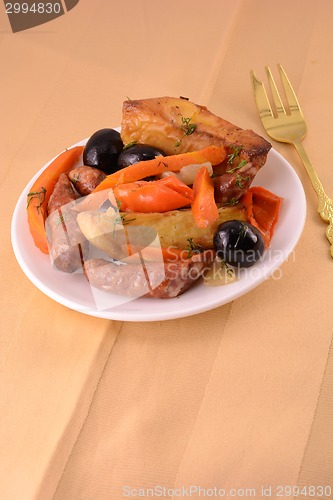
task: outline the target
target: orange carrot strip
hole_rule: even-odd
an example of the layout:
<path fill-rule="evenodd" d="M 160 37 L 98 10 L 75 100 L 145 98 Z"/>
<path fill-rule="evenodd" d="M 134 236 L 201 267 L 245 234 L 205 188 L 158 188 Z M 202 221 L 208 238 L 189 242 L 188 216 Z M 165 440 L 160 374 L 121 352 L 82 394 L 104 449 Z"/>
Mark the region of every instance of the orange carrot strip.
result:
<path fill-rule="evenodd" d="M 48 249 L 45 227 L 45 221 L 47 217 L 47 205 L 56 183 L 61 173 L 66 173 L 71 170 L 75 163 L 83 152 L 84 146 L 78 146 L 73 148 L 66 150 L 56 157 L 54 161 L 44 170 L 31 187 L 27 197 L 27 212 L 29 228 L 35 244 L 43 253 L 48 254 Z"/>
<path fill-rule="evenodd" d="M 213 181 L 210 177 L 207 168 L 204 166 L 199 169 L 193 185 L 194 195 L 194 200 L 191 206 L 192 210 L 192 214 L 196 224 L 200 228 L 206 228 L 218 219 L 218 210 L 215 202 L 214 193 L 214 186 Z"/>
<path fill-rule="evenodd" d="M 114 188 L 117 185 L 137 181 L 152 176 L 159 175 L 167 171 L 177 172 L 185 166 L 193 164 L 199 164 L 209 162 L 213 165 L 219 164 L 226 158 L 227 154 L 224 147 L 209 146 L 199 151 L 191 152 L 182 154 L 163 157 L 159 156 L 151 160 L 146 161 L 142 161 L 124 168 L 106 177 L 95 189 L 92 193 L 106 189 Z"/>
<path fill-rule="evenodd" d="M 246 208 L 248 216 L 248 221 L 260 231 L 264 240 L 265 247 L 268 247 L 274 232 L 274 227 L 278 221 L 279 213 L 283 199 L 267 190 L 262 187 L 251 187 L 241 199 L 240 201 Z"/>

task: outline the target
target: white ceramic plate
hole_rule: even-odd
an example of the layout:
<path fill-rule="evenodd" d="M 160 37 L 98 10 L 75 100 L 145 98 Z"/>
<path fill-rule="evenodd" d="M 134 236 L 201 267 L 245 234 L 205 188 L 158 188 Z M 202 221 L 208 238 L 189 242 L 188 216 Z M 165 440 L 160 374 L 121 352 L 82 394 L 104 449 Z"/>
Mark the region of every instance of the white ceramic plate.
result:
<path fill-rule="evenodd" d="M 150 321 L 165 320 L 189 316 L 212 309 L 236 299 L 253 289 L 274 273 L 287 258 L 294 248 L 302 233 L 306 214 L 306 204 L 305 195 L 300 180 L 288 162 L 275 150 L 271 150 L 265 165 L 258 173 L 253 184 L 261 186 L 284 198 L 279 218 L 269 250 L 266 251 L 264 259 L 241 273 L 239 280 L 228 285 L 216 287 L 207 287 L 201 282 L 176 299 L 153 299 L 141 298 L 124 302 L 117 296 L 108 294 L 108 299 L 113 305 L 107 309 L 98 309 L 91 289 L 83 274 L 68 275 L 54 270 L 48 256 L 43 254 L 35 247 L 28 228 L 26 213 L 26 197 L 33 182 L 50 162 L 42 168 L 25 188 L 18 201 L 12 218 L 12 244 L 16 258 L 23 271 L 35 286 L 52 299 L 74 310 L 96 317 L 126 321 Z M 85 145 L 85 140 L 75 145 Z"/>

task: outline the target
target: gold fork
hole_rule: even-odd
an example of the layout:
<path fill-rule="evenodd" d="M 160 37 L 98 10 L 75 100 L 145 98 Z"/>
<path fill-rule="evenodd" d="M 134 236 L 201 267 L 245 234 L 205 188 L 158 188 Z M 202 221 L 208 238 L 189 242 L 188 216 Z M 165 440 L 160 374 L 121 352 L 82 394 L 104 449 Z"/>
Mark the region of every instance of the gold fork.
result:
<path fill-rule="evenodd" d="M 330 250 L 331 255 L 333 258 L 333 200 L 328 197 L 325 192 L 316 172 L 307 155 L 301 142 L 306 133 L 306 123 L 295 93 L 287 76 L 281 65 L 278 65 L 279 72 L 287 101 L 289 109 L 285 108 L 272 75 L 270 68 L 266 67 L 267 76 L 273 98 L 274 108 L 272 109 L 263 84 L 262 82 L 258 80 L 253 71 L 251 71 L 251 75 L 255 99 L 256 103 L 263 126 L 270 137 L 275 141 L 289 143 L 294 145 L 303 163 L 310 178 L 312 185 L 316 192 L 319 200 L 318 212 L 323 220 L 329 223 L 326 231 L 326 235 L 331 245 Z"/>

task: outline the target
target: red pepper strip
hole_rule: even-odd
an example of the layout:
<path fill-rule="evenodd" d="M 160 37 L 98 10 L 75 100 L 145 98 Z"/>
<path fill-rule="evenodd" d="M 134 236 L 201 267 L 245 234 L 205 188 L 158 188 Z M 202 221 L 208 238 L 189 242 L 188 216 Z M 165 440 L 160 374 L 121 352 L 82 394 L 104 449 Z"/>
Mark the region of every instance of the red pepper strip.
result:
<path fill-rule="evenodd" d="M 260 231 L 264 240 L 265 247 L 269 246 L 274 230 L 275 225 L 278 220 L 279 212 L 283 199 L 267 190 L 262 187 L 251 187 L 243 197 L 241 198 L 240 203 L 244 205 L 246 208 L 248 216 L 248 221 Z"/>
<path fill-rule="evenodd" d="M 139 181 L 120 185 L 114 188 L 114 196 L 120 203 L 120 211 L 149 213 L 152 212 L 157 212 L 161 213 L 187 206 L 192 202 L 194 197 L 192 189 L 174 177 L 168 177 L 166 178 L 151 182 L 143 181 Z"/>
<path fill-rule="evenodd" d="M 209 175 L 207 168 L 204 166 L 199 169 L 193 185 L 194 195 L 194 200 L 191 207 L 193 216 L 196 224 L 199 228 L 206 228 L 218 219 L 218 210 L 215 202 L 214 193 L 214 185 L 212 180 Z"/>
<path fill-rule="evenodd" d="M 61 173 L 66 173 L 70 171 L 83 152 L 84 147 L 79 146 L 66 150 L 56 157 L 54 161 L 44 170 L 31 187 L 27 197 L 27 211 L 29 228 L 35 244 L 43 253 L 48 254 L 48 249 L 45 227 L 45 221 L 47 217 L 47 205 L 50 197 Z"/>

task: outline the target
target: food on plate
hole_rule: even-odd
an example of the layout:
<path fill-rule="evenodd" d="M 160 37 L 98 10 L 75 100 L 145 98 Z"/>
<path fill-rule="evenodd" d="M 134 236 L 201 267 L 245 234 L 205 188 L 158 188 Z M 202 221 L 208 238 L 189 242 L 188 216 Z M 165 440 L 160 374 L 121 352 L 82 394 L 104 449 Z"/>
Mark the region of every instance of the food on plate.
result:
<path fill-rule="evenodd" d="M 141 212 L 145 213 L 154 212 L 162 213 L 168 211 L 185 207 L 194 202 L 194 190 L 175 177 L 170 176 L 150 182 L 144 181 L 140 181 L 129 183 L 121 184 L 113 189 L 114 195 L 118 203 L 120 210 L 130 212 Z"/>
<path fill-rule="evenodd" d="M 55 211 L 61 209 L 61 207 L 79 198 L 79 195 L 73 186 L 68 175 L 65 173 L 61 173 L 56 183 L 47 205 L 47 211 L 49 215 Z"/>
<path fill-rule="evenodd" d="M 113 129 L 106 128 L 97 131 L 89 138 L 83 152 L 83 161 L 85 166 L 89 166 L 97 168 L 108 174 L 112 173 L 118 169 L 118 158 L 123 149 L 123 143 L 119 132 Z"/>
<path fill-rule="evenodd" d="M 203 272 L 213 260 L 213 254 L 210 250 L 192 255 L 190 258 L 174 260 L 170 262 L 166 262 L 163 266 L 159 263 L 153 262 L 143 266 L 140 264 L 121 264 L 101 259 L 92 259 L 85 262 L 84 269 L 87 278 L 90 284 L 94 287 L 104 291 L 131 297 L 170 298 L 176 297 L 187 290 L 201 277 Z"/>
<path fill-rule="evenodd" d="M 68 175 L 70 180 L 75 187 L 75 189 L 80 195 L 85 196 L 89 194 L 105 179 L 106 175 L 104 172 L 96 168 L 87 166 L 80 166 L 70 171 Z"/>
<path fill-rule="evenodd" d="M 258 170 L 259 166 L 250 162 L 248 163 L 244 160 L 234 167 L 227 168 L 225 173 L 214 178 L 214 189 L 216 202 L 224 204 L 233 201 L 237 201 L 246 193 L 252 182 Z"/>
<path fill-rule="evenodd" d="M 274 228 L 278 220 L 279 213 L 283 199 L 261 187 L 256 187 L 254 188 L 250 188 L 244 196 L 243 195 L 242 202 L 247 210 L 249 222 L 254 226 L 259 229 L 263 237 L 266 248 L 268 246 L 273 235 Z"/>
<path fill-rule="evenodd" d="M 218 209 L 215 201 L 214 186 L 213 182 L 206 167 L 202 166 L 198 172 L 193 184 L 194 197 L 192 205 L 191 205 L 193 217 L 196 225 L 200 228 L 205 228 L 211 226 L 218 218 Z"/>
<path fill-rule="evenodd" d="M 166 156 L 162 160 L 159 156 L 152 160 L 142 161 L 127 167 L 107 176 L 104 180 L 93 192 L 114 188 L 117 185 L 141 180 L 147 177 L 157 177 L 162 175 L 166 172 L 180 172 L 183 167 L 195 164 L 201 164 L 209 162 L 214 166 L 219 164 L 227 158 L 227 154 L 224 147 L 209 146 L 201 150 L 182 154 Z"/>
<path fill-rule="evenodd" d="M 225 282 L 231 281 L 228 265 L 247 267 L 258 261 L 270 243 L 283 199 L 261 187 L 250 187 L 257 172 L 264 165 L 271 145 L 251 130 L 244 130 L 214 115 L 204 107 L 192 103 L 185 98 L 164 98 L 124 102 L 121 134 L 112 129 L 102 129 L 92 134 L 85 147 L 75 147 L 60 154 L 36 180 L 28 196 L 28 217 L 30 230 L 37 247 L 45 253 L 49 253 L 54 267 L 69 274 L 81 269 L 91 285 L 101 290 L 130 297 L 172 298 L 178 296 L 192 286 L 202 275 L 209 276 L 217 267 L 227 269 Z"/>
<path fill-rule="evenodd" d="M 48 212 L 49 216 L 46 222 L 50 252 L 50 257 L 53 264 L 58 270 L 69 273 L 72 273 L 81 268 L 82 257 L 86 255 L 88 250 L 88 243 L 82 234 L 77 223 L 76 219 L 69 214 L 71 204 L 80 197 L 69 180 L 69 176 L 65 173 L 61 173 L 48 202 Z"/>
<path fill-rule="evenodd" d="M 224 262 L 233 266 L 249 267 L 259 260 L 263 254 L 264 250 L 264 240 L 259 230 L 248 222 L 236 220 L 230 220 L 219 225 L 214 236 L 214 247 L 217 256 Z"/>
<path fill-rule="evenodd" d="M 141 229 L 137 236 L 145 236 L 144 228 L 153 228 L 159 238 L 162 248 L 185 250 L 185 254 L 191 250 L 191 241 L 198 248 L 205 250 L 213 248 L 213 238 L 219 224 L 225 221 L 236 219 L 246 221 L 247 217 L 245 207 L 238 205 L 230 207 L 219 207 L 218 212 L 218 219 L 211 225 L 205 228 L 200 228 L 195 224 L 191 209 L 174 210 L 163 213 L 132 213 L 118 212 L 110 207 L 106 212 L 88 211 L 79 213 L 77 219 L 80 228 L 85 237 L 97 248 L 114 258 L 119 258 L 119 247 L 122 243 L 119 233 L 116 239 L 113 234 L 117 228 L 129 230 L 136 228 Z"/>
<path fill-rule="evenodd" d="M 213 114 L 206 107 L 195 104 L 184 98 L 161 97 L 141 100 L 128 100 L 124 102 L 123 107 L 122 129 L 121 133 L 122 139 L 125 144 L 133 142 L 143 143 L 160 148 L 168 155 L 178 154 L 201 149 L 212 145 L 219 146 L 223 145 L 230 148 L 241 147 L 243 157 L 258 163 L 264 162 L 271 145 L 264 139 L 251 130 L 244 130 Z"/>
<path fill-rule="evenodd" d="M 228 264 L 224 261 L 219 258 L 216 255 L 214 260 L 208 271 L 203 275 L 203 281 L 206 286 L 211 287 L 215 287 L 223 285 L 227 285 L 232 283 L 237 280 L 235 269 Z"/>
<path fill-rule="evenodd" d="M 118 160 L 118 167 L 123 168 L 138 162 L 143 161 L 151 160 L 158 156 L 167 156 L 161 149 L 145 144 L 141 144 L 133 143 L 132 144 L 128 144 L 120 154 Z"/>
<path fill-rule="evenodd" d="M 270 143 L 251 130 L 244 130 L 219 117 L 208 111 L 206 107 L 195 104 L 184 98 L 161 97 L 157 98 L 138 100 L 128 100 L 124 102 L 123 109 L 122 130 L 121 135 L 124 143 L 136 141 L 140 143 L 147 143 L 162 149 L 169 155 L 179 154 L 198 150 L 210 146 L 225 147 L 228 159 L 216 169 L 214 178 L 215 196 L 217 202 L 224 203 L 240 199 L 250 186 L 256 174 L 266 161 L 267 155 L 271 147 Z"/>

